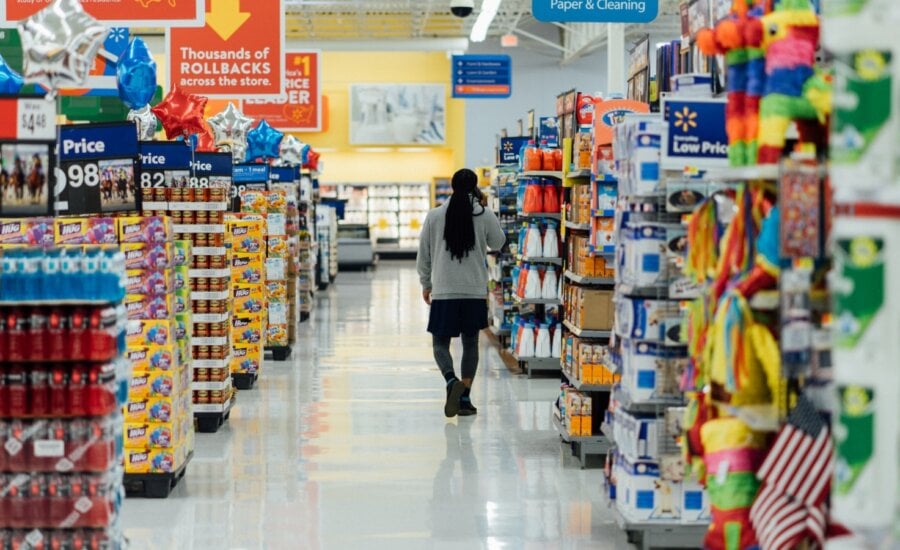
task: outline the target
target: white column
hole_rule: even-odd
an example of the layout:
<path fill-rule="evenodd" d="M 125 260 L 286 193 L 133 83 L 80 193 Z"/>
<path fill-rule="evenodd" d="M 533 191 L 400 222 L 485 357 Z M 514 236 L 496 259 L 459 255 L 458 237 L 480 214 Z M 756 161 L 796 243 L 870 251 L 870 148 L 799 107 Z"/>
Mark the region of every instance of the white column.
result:
<path fill-rule="evenodd" d="M 607 67 L 608 71 L 607 78 L 607 94 L 620 94 L 625 95 L 626 91 L 625 42 L 625 24 L 620 24 L 608 23 L 607 58 Z"/>

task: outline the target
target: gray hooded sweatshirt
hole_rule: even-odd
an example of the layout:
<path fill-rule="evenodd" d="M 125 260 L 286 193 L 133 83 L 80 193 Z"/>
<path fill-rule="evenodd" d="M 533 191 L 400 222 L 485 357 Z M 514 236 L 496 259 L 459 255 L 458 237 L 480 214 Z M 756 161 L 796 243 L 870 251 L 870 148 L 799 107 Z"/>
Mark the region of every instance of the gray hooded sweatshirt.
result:
<path fill-rule="evenodd" d="M 419 250 L 417 260 L 417 269 L 423 289 L 432 290 L 432 300 L 465 299 L 482 299 L 487 297 L 488 276 L 486 262 L 487 249 L 500 250 L 506 242 L 506 237 L 496 216 L 490 209 L 484 209 L 484 213 L 473 217 L 476 241 L 475 246 L 462 261 L 452 258 L 443 236 L 448 205 L 449 200 L 441 206 L 431 210 L 428 214 L 421 232 Z M 476 204 L 474 208 L 475 214 L 482 212 L 481 204 Z"/>

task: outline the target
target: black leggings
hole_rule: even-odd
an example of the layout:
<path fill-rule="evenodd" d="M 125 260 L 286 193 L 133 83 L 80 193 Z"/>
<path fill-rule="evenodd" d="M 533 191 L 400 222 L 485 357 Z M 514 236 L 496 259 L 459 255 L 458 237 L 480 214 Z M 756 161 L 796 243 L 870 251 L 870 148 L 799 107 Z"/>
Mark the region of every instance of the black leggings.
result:
<path fill-rule="evenodd" d="M 477 333 L 473 336 L 462 336 L 463 353 L 461 363 L 462 379 L 473 379 L 477 371 L 479 359 L 479 337 Z M 450 350 L 451 338 L 433 335 L 433 349 L 435 360 L 445 379 L 449 379 L 455 376 L 453 359 Z"/>

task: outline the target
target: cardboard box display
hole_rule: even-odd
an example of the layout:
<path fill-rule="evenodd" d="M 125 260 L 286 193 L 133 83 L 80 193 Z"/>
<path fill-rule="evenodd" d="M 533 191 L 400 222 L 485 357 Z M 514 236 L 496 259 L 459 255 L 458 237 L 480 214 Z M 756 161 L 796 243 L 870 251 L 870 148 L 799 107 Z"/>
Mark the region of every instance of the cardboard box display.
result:
<path fill-rule="evenodd" d="M 241 207 L 241 213 L 266 214 L 268 211 L 268 199 L 266 195 L 266 191 L 249 189 L 241 191 L 240 195 Z"/>
<path fill-rule="evenodd" d="M 173 242 L 173 266 L 179 266 L 190 267 L 193 250 L 192 241 L 186 240 L 177 240 Z"/>
<path fill-rule="evenodd" d="M 157 296 L 140 294 L 127 294 L 125 300 L 125 304 L 127 315 L 129 320 L 137 320 L 170 319 L 175 315 L 174 296 L 170 294 Z"/>
<path fill-rule="evenodd" d="M 126 271 L 126 293 L 131 294 L 141 294 L 150 296 L 154 296 L 170 294 L 175 291 L 175 283 L 173 271 L 166 269 L 133 269 Z"/>
<path fill-rule="evenodd" d="M 681 332 L 686 319 L 680 303 L 676 301 L 623 297 L 618 298 L 616 305 L 617 322 L 616 326 L 617 334 L 625 338 L 654 342 L 663 342 L 674 346 L 681 342 Z"/>
<path fill-rule="evenodd" d="M 153 345 L 159 345 L 163 346 L 174 343 L 177 338 L 177 324 L 172 320 L 164 319 L 162 320 L 132 320 L 127 322 L 126 329 L 126 343 L 129 348 Z"/>
<path fill-rule="evenodd" d="M 264 282 L 264 262 L 261 254 L 233 253 L 231 262 L 232 281 L 236 284 L 260 284 Z"/>
<path fill-rule="evenodd" d="M 163 216 L 143 216 L 139 217 L 125 217 L 117 218 L 119 241 L 121 243 L 144 243 L 148 244 L 168 242 L 172 241 L 173 230 L 170 218 Z"/>
<path fill-rule="evenodd" d="M 239 344 L 232 346 L 232 356 L 230 366 L 231 372 L 244 373 L 254 373 L 259 372 L 262 363 L 263 353 L 263 346 L 258 344 Z"/>
<path fill-rule="evenodd" d="M 254 314 L 252 315 L 236 315 L 232 320 L 232 341 L 236 344 L 259 344 L 263 343 L 264 334 L 263 321 L 263 314 Z"/>
<path fill-rule="evenodd" d="M 181 359 L 178 347 L 174 341 L 163 345 L 154 344 L 144 345 L 129 344 L 125 353 L 125 358 L 129 363 L 135 372 L 140 371 L 154 372 L 157 371 L 171 371 L 176 370 L 181 363 Z M 165 330 L 173 330 L 171 327 Z"/>
<path fill-rule="evenodd" d="M 571 302 L 572 314 L 571 318 L 575 325 L 584 330 L 612 330 L 615 310 L 613 301 L 614 293 L 608 290 L 597 290 L 571 286 L 572 298 Z"/>
<path fill-rule="evenodd" d="M 168 422 L 124 422 L 124 448 L 139 449 L 174 448 L 186 437 L 186 433 L 193 430 L 193 418 L 188 418 L 184 416 L 179 416 Z"/>
<path fill-rule="evenodd" d="M 266 300 L 270 303 L 286 303 L 288 295 L 287 292 L 287 286 L 285 282 L 281 281 L 267 281 L 266 286 Z"/>
<path fill-rule="evenodd" d="M 54 222 L 54 241 L 56 245 L 85 245 L 118 244 L 117 227 L 115 218 L 56 218 Z"/>
<path fill-rule="evenodd" d="M 632 462 L 620 454 L 617 460 L 617 487 L 616 496 L 617 504 L 625 516 L 632 521 L 667 520 L 681 520 L 682 486 L 680 482 L 663 480 L 660 476 L 658 464 L 651 461 L 638 461 Z"/>
<path fill-rule="evenodd" d="M 125 255 L 126 265 L 126 269 L 161 269 L 170 268 L 175 266 L 175 248 L 172 243 L 156 243 L 152 244 L 142 243 L 125 243 L 121 245 L 122 250 Z"/>
<path fill-rule="evenodd" d="M 142 399 L 156 397 L 170 397 L 177 396 L 184 388 L 182 381 L 182 375 L 178 372 L 154 371 L 150 372 L 146 371 L 137 371 L 132 374 L 129 387 L 129 399 Z"/>
<path fill-rule="evenodd" d="M 679 384 L 682 373 L 687 363 L 687 348 L 677 347 L 667 347 L 663 344 L 622 339 L 621 351 L 623 367 L 622 387 L 628 394 L 633 402 L 637 403 L 650 401 L 657 398 L 676 397 L 681 395 Z"/>
<path fill-rule="evenodd" d="M 289 338 L 288 335 L 290 328 L 287 324 L 272 324 L 270 323 L 267 328 L 266 333 L 266 341 L 268 346 L 287 346 L 289 342 Z"/>
<path fill-rule="evenodd" d="M 54 226 L 55 220 L 51 218 L 13 218 L 11 219 L 0 219 L 0 244 L 7 245 L 53 246 L 54 242 Z"/>
<path fill-rule="evenodd" d="M 255 254 L 263 253 L 265 249 L 265 238 L 262 222 L 249 220 L 235 220 L 229 222 L 228 226 L 233 250 L 238 253 Z"/>
<path fill-rule="evenodd" d="M 267 238 L 267 254 L 270 258 L 274 257 L 287 259 L 289 256 L 288 237 L 284 236 L 278 236 L 274 235 Z"/>
<path fill-rule="evenodd" d="M 186 442 L 171 449 L 126 449 L 124 454 L 125 466 L 125 472 L 134 474 L 167 473 L 174 473 L 182 466 L 189 453 Z"/>
<path fill-rule="evenodd" d="M 232 287 L 233 310 L 236 315 L 256 314 L 264 311 L 266 296 L 262 285 L 258 284 L 239 284 Z"/>
<path fill-rule="evenodd" d="M 185 408 L 184 399 L 184 394 L 176 396 L 135 399 L 129 399 L 123 408 L 124 417 L 126 422 L 143 423 L 166 423 L 191 413 L 190 408 Z"/>

